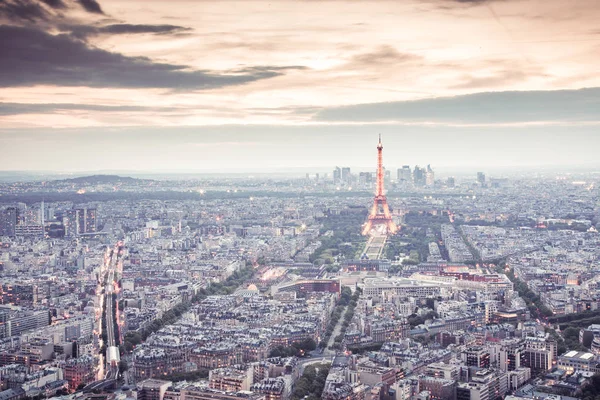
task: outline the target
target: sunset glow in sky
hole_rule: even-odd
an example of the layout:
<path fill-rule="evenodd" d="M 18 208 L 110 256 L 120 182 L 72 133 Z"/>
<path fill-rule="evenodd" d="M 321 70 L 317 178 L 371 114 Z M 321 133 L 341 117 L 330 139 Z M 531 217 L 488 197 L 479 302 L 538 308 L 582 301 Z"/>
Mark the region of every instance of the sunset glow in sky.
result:
<path fill-rule="evenodd" d="M 100 170 L 104 169 L 235 170 L 267 170 L 288 167 L 316 167 L 340 164 L 371 165 L 378 132 L 382 134 L 392 164 L 491 165 L 595 164 L 600 122 L 600 3 L 596 0 L 385 0 L 371 1 L 349 0 L 320 1 L 314 0 L 231 1 L 215 0 L 4 0 L 0 5 L 0 146 L 4 150 L 0 170 Z M 566 144 L 579 148 L 576 159 L 564 153 Z"/>

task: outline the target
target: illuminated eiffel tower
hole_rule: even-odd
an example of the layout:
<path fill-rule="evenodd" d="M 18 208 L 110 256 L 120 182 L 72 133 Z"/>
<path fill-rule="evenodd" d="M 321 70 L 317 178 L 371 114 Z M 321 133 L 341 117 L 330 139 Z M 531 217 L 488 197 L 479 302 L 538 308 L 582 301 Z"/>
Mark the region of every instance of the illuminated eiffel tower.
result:
<path fill-rule="evenodd" d="M 379 135 L 379 141 L 377 146 L 378 154 L 378 163 L 377 172 L 376 191 L 373 206 L 369 215 L 366 223 L 364 224 L 362 234 L 366 235 L 370 234 L 373 229 L 385 229 L 384 233 L 388 235 L 392 235 L 398 232 L 399 228 L 394 222 L 391 215 L 384 190 L 384 171 L 382 159 L 382 154 L 383 146 L 381 140 L 381 135 Z"/>

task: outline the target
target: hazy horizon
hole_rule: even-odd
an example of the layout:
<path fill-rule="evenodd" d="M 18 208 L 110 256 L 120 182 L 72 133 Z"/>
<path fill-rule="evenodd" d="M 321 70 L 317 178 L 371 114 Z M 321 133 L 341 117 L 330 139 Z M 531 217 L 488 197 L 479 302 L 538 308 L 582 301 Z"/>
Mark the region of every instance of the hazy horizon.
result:
<path fill-rule="evenodd" d="M 376 167 L 339 164 L 335 166 L 321 166 L 313 168 L 300 167 L 281 169 L 250 169 L 246 170 L 238 169 L 169 169 L 112 169 L 78 170 L 0 170 L 0 180 L 15 177 L 35 177 L 39 176 L 50 177 L 82 177 L 100 175 L 141 178 L 160 177 L 199 177 L 224 176 L 265 178 L 266 177 L 288 177 L 304 178 L 308 173 L 313 180 L 318 173 L 321 179 L 326 176 L 331 180 L 333 170 L 336 166 L 340 167 L 350 167 L 352 175 L 361 172 L 376 172 Z M 563 166 L 549 165 L 517 166 L 497 166 L 489 168 L 481 168 L 454 166 L 432 165 L 437 178 L 454 177 L 476 177 L 477 172 L 482 172 L 491 177 L 510 177 L 550 173 L 555 174 L 573 175 L 584 174 L 600 174 L 600 163 L 586 165 L 582 164 L 565 165 Z M 403 166 L 399 165 L 384 168 L 392 171 L 392 179 L 396 179 L 396 171 Z M 412 170 L 416 165 L 410 165 Z M 426 165 L 417 165 L 421 167 L 426 167 Z"/>

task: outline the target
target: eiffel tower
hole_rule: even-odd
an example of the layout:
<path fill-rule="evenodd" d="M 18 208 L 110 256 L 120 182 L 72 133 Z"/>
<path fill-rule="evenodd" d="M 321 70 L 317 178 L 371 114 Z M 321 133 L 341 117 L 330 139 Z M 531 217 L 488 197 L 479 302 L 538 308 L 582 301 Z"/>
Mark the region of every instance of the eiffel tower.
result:
<path fill-rule="evenodd" d="M 379 141 L 377 146 L 378 156 L 377 178 L 376 185 L 376 191 L 372 208 L 367 220 L 363 227 L 362 235 L 369 235 L 373 229 L 383 230 L 386 235 L 392 235 L 398 232 L 399 228 L 394 222 L 392 218 L 384 191 L 384 171 L 382 159 L 382 154 L 383 146 L 381 140 L 381 135 L 379 135 Z"/>

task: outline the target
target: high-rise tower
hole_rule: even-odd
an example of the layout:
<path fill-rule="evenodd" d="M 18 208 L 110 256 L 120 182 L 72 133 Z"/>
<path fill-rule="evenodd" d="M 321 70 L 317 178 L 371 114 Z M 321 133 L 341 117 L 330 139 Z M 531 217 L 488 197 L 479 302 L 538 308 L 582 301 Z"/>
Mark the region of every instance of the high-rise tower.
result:
<path fill-rule="evenodd" d="M 373 206 L 362 231 L 363 235 L 366 235 L 370 233 L 372 229 L 382 228 L 386 229 L 384 233 L 391 235 L 397 233 L 398 227 L 393 221 L 386 198 L 384 188 L 384 180 L 385 174 L 382 159 L 382 153 L 383 147 L 380 134 L 377 147 L 378 153 L 378 163 L 377 170 L 376 191 Z"/>

